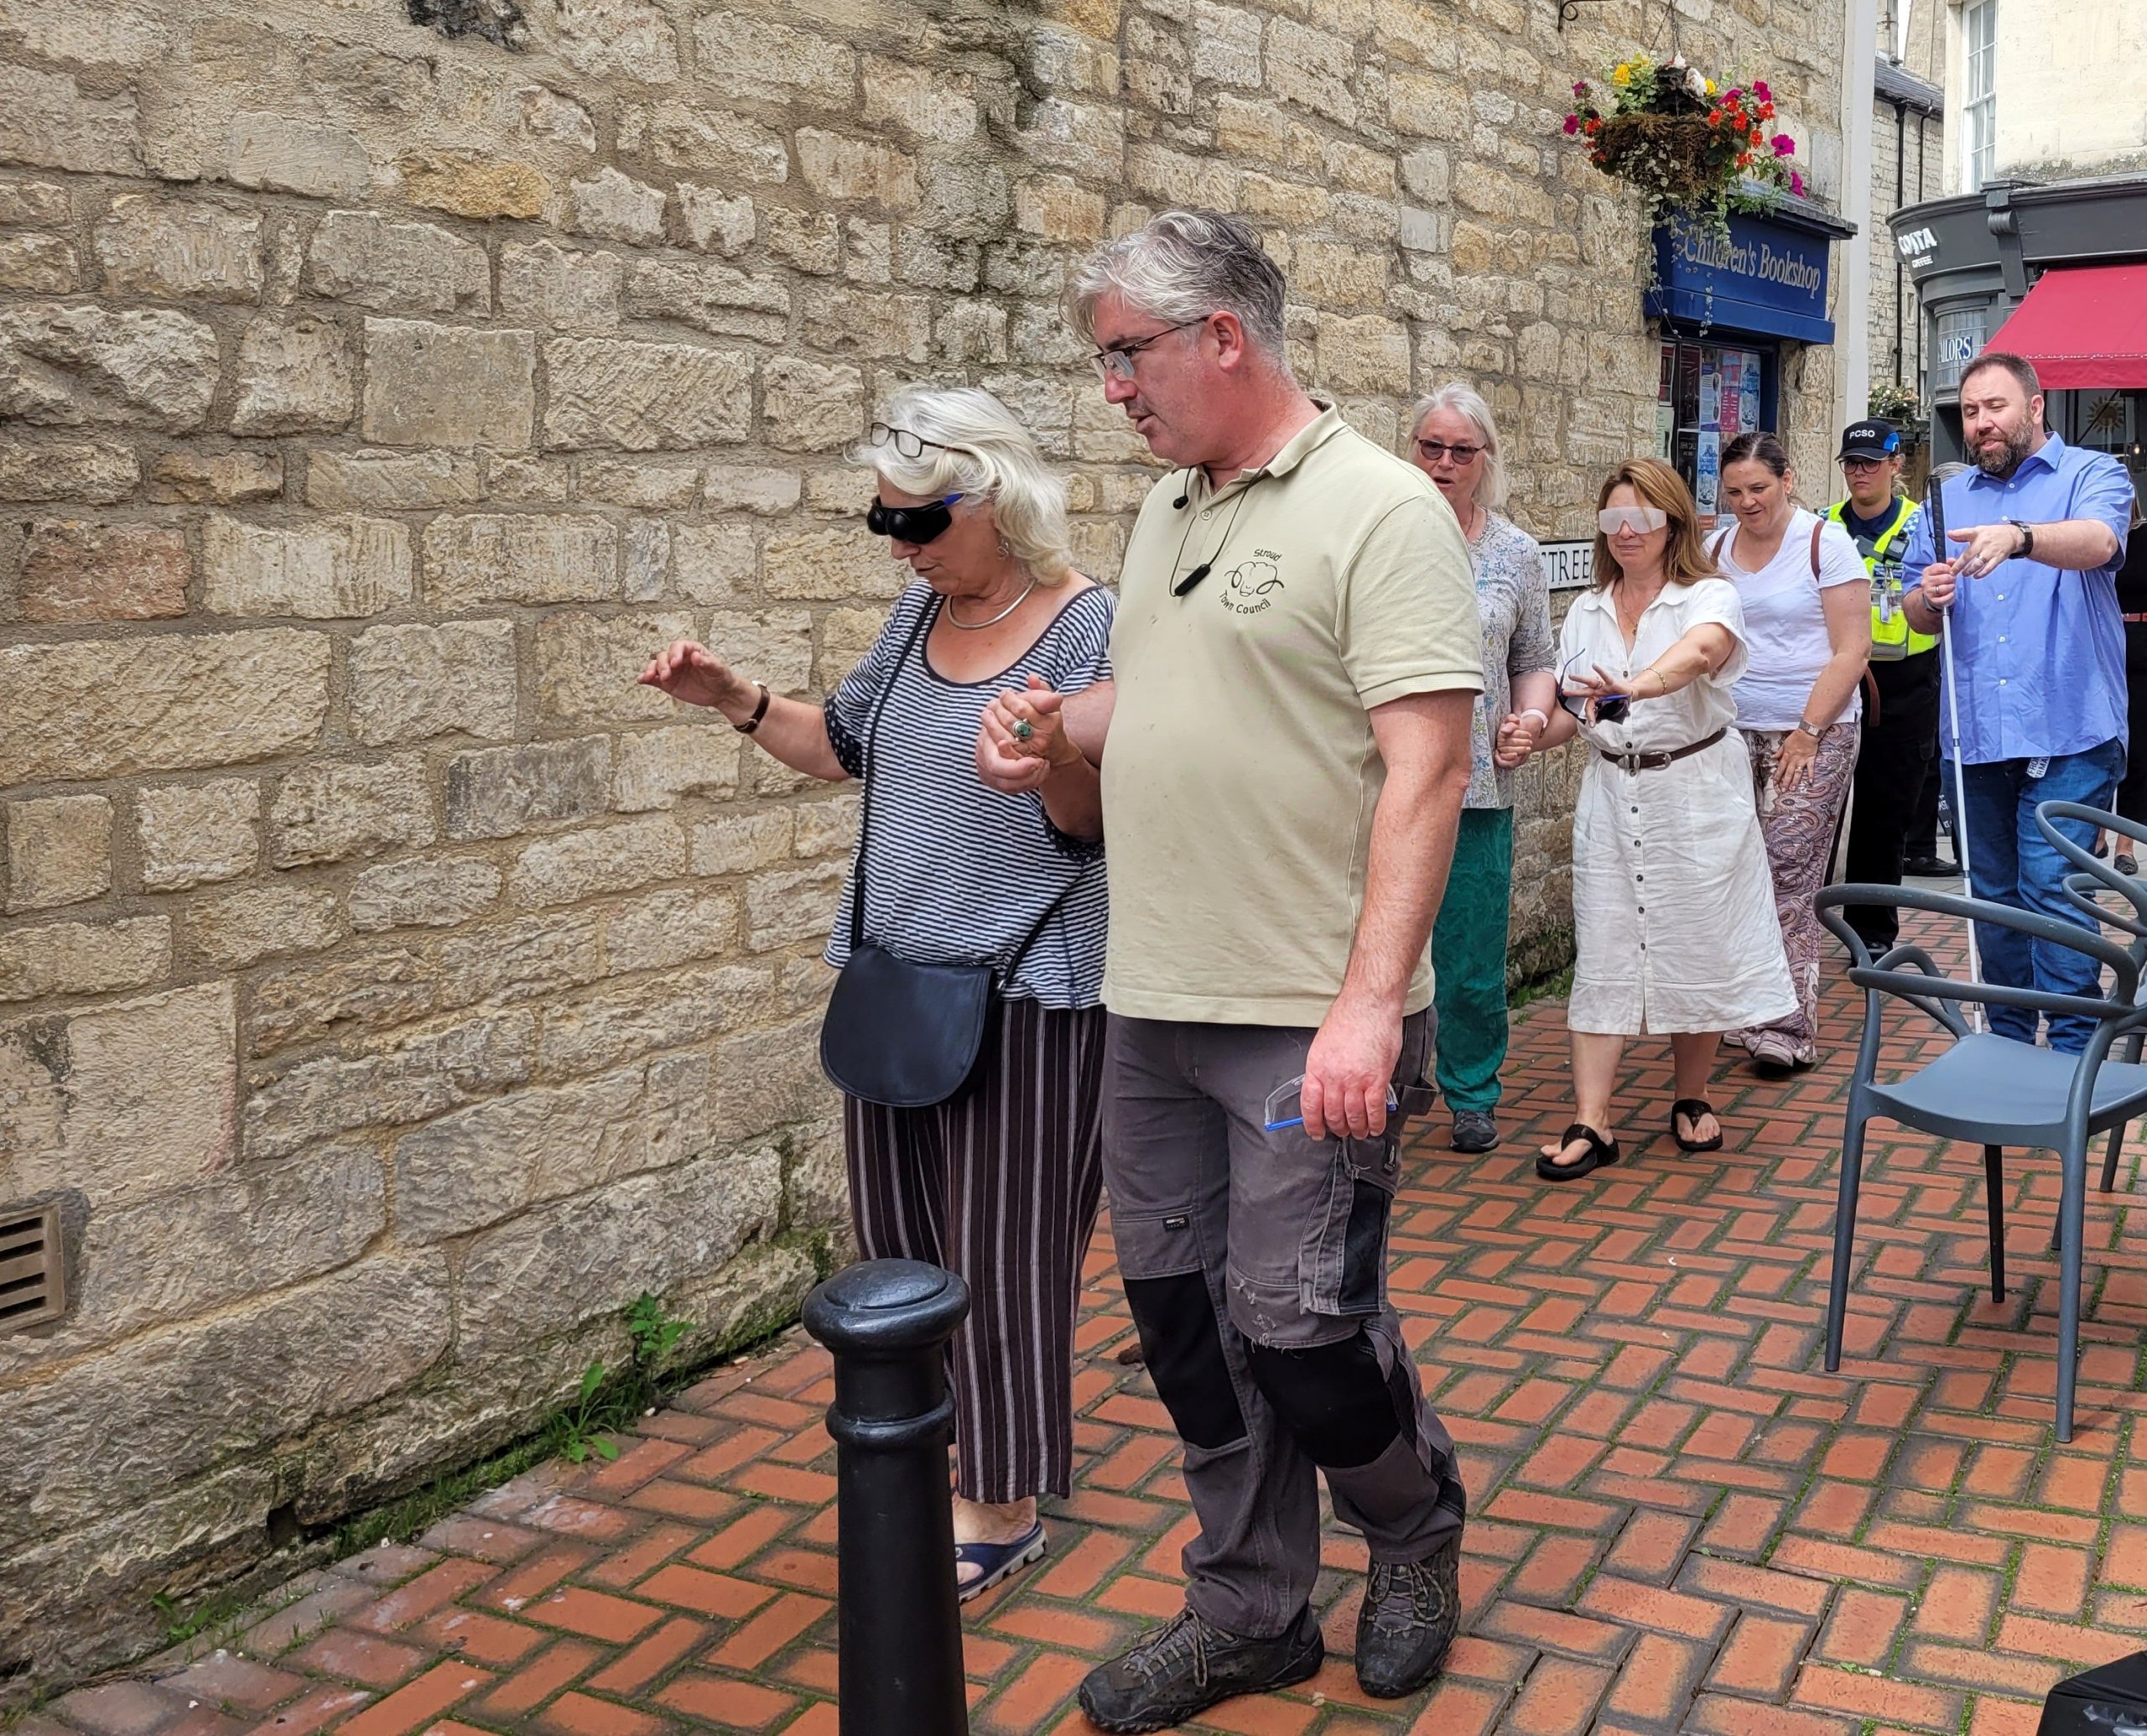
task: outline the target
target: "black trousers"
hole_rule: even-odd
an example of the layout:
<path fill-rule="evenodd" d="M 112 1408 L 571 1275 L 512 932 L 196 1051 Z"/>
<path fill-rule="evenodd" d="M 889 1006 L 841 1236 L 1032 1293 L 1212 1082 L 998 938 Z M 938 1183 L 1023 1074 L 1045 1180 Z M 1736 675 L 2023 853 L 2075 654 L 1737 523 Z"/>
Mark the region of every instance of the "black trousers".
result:
<path fill-rule="evenodd" d="M 2122 817 L 2138 822 L 2147 822 L 2147 624 L 2128 622 L 2125 626 L 2129 748 L 2127 767 L 2116 797 L 2115 811 Z M 2126 843 L 2117 853 L 2139 855 L 2137 849 Z"/>
<path fill-rule="evenodd" d="M 1895 662 L 1873 663 L 1871 672 L 1879 701 L 1875 708 L 1867 704 L 1850 812 L 1846 875 L 1850 881 L 1899 886 L 1901 881 L 1905 839 L 1921 805 L 1937 758 L 1942 658 L 1935 649 Z M 1898 917 L 1895 906 L 1848 906 L 1845 918 L 1874 951 L 1892 946 L 1897 935 Z"/>

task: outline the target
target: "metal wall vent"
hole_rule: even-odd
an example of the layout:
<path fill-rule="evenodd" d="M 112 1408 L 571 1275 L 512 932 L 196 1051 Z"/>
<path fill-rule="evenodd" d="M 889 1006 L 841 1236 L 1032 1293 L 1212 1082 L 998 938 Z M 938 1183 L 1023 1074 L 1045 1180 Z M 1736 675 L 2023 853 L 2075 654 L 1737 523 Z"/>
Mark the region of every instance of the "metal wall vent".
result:
<path fill-rule="evenodd" d="M 30 1211 L 0 1209 L 0 1336 L 57 1319 L 65 1312 L 65 1302 L 60 1208 L 56 1204 Z"/>

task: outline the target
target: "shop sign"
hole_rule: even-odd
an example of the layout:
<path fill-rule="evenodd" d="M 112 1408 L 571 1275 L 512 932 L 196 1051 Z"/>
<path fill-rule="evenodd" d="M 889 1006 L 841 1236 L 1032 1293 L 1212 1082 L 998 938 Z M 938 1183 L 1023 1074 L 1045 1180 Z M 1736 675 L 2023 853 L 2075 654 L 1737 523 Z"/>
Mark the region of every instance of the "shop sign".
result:
<path fill-rule="evenodd" d="M 1709 235 L 1682 225 L 1666 226 L 1656 231 L 1656 286 L 1647 294 L 1647 314 L 1700 326 L 1782 336 L 1809 342 L 1831 343 L 1834 325 L 1827 315 L 1831 244 L 1828 238 L 1764 217 L 1732 216 L 1727 237 Z"/>
<path fill-rule="evenodd" d="M 1935 393 L 1955 390 L 1967 366 L 1983 349 L 1986 341 L 1986 308 L 1978 307 L 1946 311 L 1936 316 L 1931 356 L 1931 388 Z"/>
<path fill-rule="evenodd" d="M 1909 268 L 1921 269 L 1930 265 L 1935 261 L 1938 250 L 1938 242 L 1934 231 L 1927 226 L 1896 236 L 1897 250 L 1904 263 Z"/>
<path fill-rule="evenodd" d="M 1592 582 L 1593 541 L 1587 540 L 1546 541 L 1538 545 L 1547 584 L 1552 590 L 1584 589 Z"/>

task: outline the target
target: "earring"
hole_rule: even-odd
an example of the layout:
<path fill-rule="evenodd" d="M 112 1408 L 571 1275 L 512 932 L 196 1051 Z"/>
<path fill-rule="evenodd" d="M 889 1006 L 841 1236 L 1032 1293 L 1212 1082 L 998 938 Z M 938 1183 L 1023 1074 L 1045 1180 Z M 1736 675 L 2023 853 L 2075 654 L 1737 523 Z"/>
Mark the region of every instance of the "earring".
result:
<path fill-rule="evenodd" d="M 1000 535 L 997 543 L 997 553 L 1001 559 L 1010 558 L 1011 554 L 1011 546 L 1005 536 Z"/>

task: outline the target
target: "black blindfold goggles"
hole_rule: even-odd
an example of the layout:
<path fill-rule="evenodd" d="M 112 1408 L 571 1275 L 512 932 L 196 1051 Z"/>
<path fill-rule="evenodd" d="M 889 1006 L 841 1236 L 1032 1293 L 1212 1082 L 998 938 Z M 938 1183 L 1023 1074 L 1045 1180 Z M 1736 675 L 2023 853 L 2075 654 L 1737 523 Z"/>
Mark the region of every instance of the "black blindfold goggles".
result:
<path fill-rule="evenodd" d="M 869 533 L 916 544 L 927 544 L 945 533 L 952 521 L 951 506 L 964 497 L 959 492 L 943 496 L 938 502 L 918 507 L 889 507 L 876 498 L 867 512 L 866 521 Z"/>

